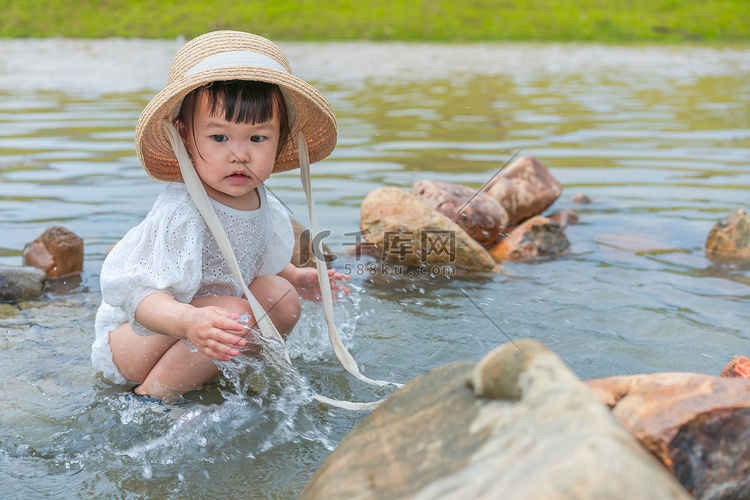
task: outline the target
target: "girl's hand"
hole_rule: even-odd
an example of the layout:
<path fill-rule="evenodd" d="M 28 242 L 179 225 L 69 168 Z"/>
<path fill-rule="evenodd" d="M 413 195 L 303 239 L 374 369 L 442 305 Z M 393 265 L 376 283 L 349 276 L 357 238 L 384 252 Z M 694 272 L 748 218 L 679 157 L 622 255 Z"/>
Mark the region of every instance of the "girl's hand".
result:
<path fill-rule="evenodd" d="M 287 268 L 284 272 L 284 277 L 290 281 L 297 291 L 300 297 L 309 300 L 320 301 L 321 297 L 321 289 L 318 280 L 317 270 L 313 268 L 297 268 L 290 265 L 293 269 Z M 344 283 L 350 280 L 350 276 L 346 274 L 336 272 L 332 269 L 328 271 L 331 290 L 334 297 L 341 291 L 348 296 L 350 290 Z"/>
<path fill-rule="evenodd" d="M 240 335 L 244 328 L 235 320 L 239 318 L 239 314 L 231 313 L 223 308 L 212 306 L 194 308 L 188 315 L 186 337 L 200 352 L 218 361 L 227 361 L 239 354 L 239 350 L 246 344 L 246 340 Z"/>

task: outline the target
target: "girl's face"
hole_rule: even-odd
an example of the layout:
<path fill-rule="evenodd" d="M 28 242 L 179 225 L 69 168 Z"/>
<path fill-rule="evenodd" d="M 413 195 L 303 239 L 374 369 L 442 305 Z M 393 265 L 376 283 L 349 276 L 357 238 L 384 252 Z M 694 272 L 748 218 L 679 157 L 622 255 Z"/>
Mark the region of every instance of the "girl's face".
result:
<path fill-rule="evenodd" d="M 197 173 L 202 181 L 209 197 L 229 207 L 241 210 L 253 210 L 259 207 L 260 197 L 256 195 L 256 188 L 270 176 L 274 166 L 280 134 L 280 126 L 277 112 L 270 121 L 255 124 L 230 122 L 224 118 L 222 109 L 218 109 L 216 115 L 211 115 L 207 97 L 201 94 L 196 100 L 192 126 L 194 130 L 187 130 L 184 138 L 186 146 L 192 157 Z"/>

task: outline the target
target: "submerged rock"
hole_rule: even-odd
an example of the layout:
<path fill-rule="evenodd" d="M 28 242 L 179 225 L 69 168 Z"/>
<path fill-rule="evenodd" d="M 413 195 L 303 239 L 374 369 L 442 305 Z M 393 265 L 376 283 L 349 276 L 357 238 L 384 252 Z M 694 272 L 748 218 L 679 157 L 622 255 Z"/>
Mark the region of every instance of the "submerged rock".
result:
<path fill-rule="evenodd" d="M 566 252 L 569 247 L 569 242 L 561 227 L 557 222 L 542 216 L 536 216 L 527 220 L 513 230 L 493 248 L 489 252 L 495 262 L 524 260 L 544 256 L 555 256 Z"/>
<path fill-rule="evenodd" d="M 496 201 L 491 197 L 466 186 L 442 181 L 428 180 L 422 180 L 413 184 L 412 193 L 427 205 L 453 220 L 481 245 L 486 248 L 493 245 L 508 228 L 509 216 L 506 210 Z"/>
<path fill-rule="evenodd" d="M 376 189 L 367 195 L 361 205 L 361 218 L 360 225 L 365 241 L 377 248 L 385 260 L 414 267 L 431 266 L 448 266 L 467 271 L 493 271 L 496 264 L 486 250 L 453 221 L 424 203 L 413 195 L 401 189 L 387 187 Z"/>
<path fill-rule="evenodd" d="M 82 272 L 84 254 L 83 249 L 83 240 L 72 232 L 63 227 L 55 226 L 45 230 L 41 236 L 24 247 L 23 254 L 23 261 L 24 265 L 37 267 L 43 269 L 49 278 L 67 277 Z"/>
<path fill-rule="evenodd" d="M 679 252 L 679 248 L 651 237 L 646 237 L 640 234 L 620 233 L 616 234 L 598 234 L 593 237 L 597 244 L 627 252 L 631 252 L 640 255 L 657 255 L 666 253 Z"/>
<path fill-rule="evenodd" d="M 32 266 L 20 267 L 3 267 L 0 267 L 0 301 L 11 301 L 35 298 L 42 295 L 46 274 L 43 270 Z"/>
<path fill-rule="evenodd" d="M 713 260 L 750 260 L 750 214 L 740 208 L 714 225 L 709 233 L 705 246 L 706 250 L 706 256 Z"/>
<path fill-rule="evenodd" d="M 587 382 L 592 391 L 607 405 L 620 423 L 658 458 L 697 499 L 732 498 L 750 498 L 750 380 L 688 373 L 658 373 L 591 380 Z"/>
<path fill-rule="evenodd" d="M 522 156 L 505 168 L 488 183 L 482 190 L 497 201 L 509 213 L 509 225 L 515 225 L 546 210 L 562 194 L 562 184 L 552 176 L 547 167 L 537 158 L 530 156 Z"/>
<path fill-rule="evenodd" d="M 402 498 L 421 499 L 459 499 L 488 498 L 517 499 L 686 499 L 691 498 L 675 479 L 613 419 L 607 410 L 553 352 L 533 340 L 519 340 L 497 348 L 478 363 L 458 362 L 437 368 L 395 392 L 342 440 L 301 492 L 299 499 L 314 500 Z"/>
<path fill-rule="evenodd" d="M 594 200 L 589 196 L 583 193 L 577 193 L 573 198 L 574 203 L 581 204 L 590 204 L 594 202 Z"/>

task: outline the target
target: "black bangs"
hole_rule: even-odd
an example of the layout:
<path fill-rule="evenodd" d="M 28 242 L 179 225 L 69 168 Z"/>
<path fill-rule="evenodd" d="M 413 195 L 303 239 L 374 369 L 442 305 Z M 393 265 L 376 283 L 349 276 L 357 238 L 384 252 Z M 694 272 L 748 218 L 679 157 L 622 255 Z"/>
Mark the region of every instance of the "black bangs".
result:
<path fill-rule="evenodd" d="M 225 121 L 236 123 L 255 124 L 268 122 L 273 119 L 275 113 L 279 113 L 279 140 L 277 154 L 281 152 L 290 137 L 290 128 L 286 103 L 280 87 L 274 84 L 256 81 L 234 80 L 230 81 L 216 81 L 198 88 L 188 94 L 185 98 L 181 107 L 178 118 L 183 124 L 192 128 L 197 98 L 202 95 L 206 95 L 207 111 L 213 116 L 219 116 L 223 113 Z"/>
<path fill-rule="evenodd" d="M 255 124 L 270 121 L 273 117 L 276 109 L 285 111 L 285 104 L 279 88 L 273 84 L 263 82 L 235 81 L 218 81 L 203 87 L 202 92 L 206 94 L 211 115 L 216 115 L 217 111 L 224 111 L 224 119 L 230 122 Z"/>

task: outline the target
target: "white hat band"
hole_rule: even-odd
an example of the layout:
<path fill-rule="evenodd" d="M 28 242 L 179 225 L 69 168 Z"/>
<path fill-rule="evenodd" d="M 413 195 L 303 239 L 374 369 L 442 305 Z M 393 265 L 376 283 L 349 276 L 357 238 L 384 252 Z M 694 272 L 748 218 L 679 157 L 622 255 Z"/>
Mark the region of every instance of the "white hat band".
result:
<path fill-rule="evenodd" d="M 253 66 L 276 70 L 289 74 L 289 71 L 281 64 L 272 58 L 260 53 L 248 51 L 233 51 L 215 54 L 204 59 L 186 72 L 185 76 L 189 76 L 198 72 L 215 69 L 243 66 Z"/>
<path fill-rule="evenodd" d="M 212 55 L 198 63 L 185 73 L 186 76 L 209 70 L 236 67 L 258 67 L 275 70 L 288 74 L 290 74 L 288 70 L 281 64 L 272 58 L 260 53 L 249 51 L 232 51 Z M 297 110 L 296 105 L 290 94 L 284 88 L 280 86 L 281 91 L 287 108 L 287 115 L 290 128 L 293 128 L 297 119 Z M 176 107 L 173 114 L 173 118 L 178 116 L 182 104 L 182 100 Z"/>

